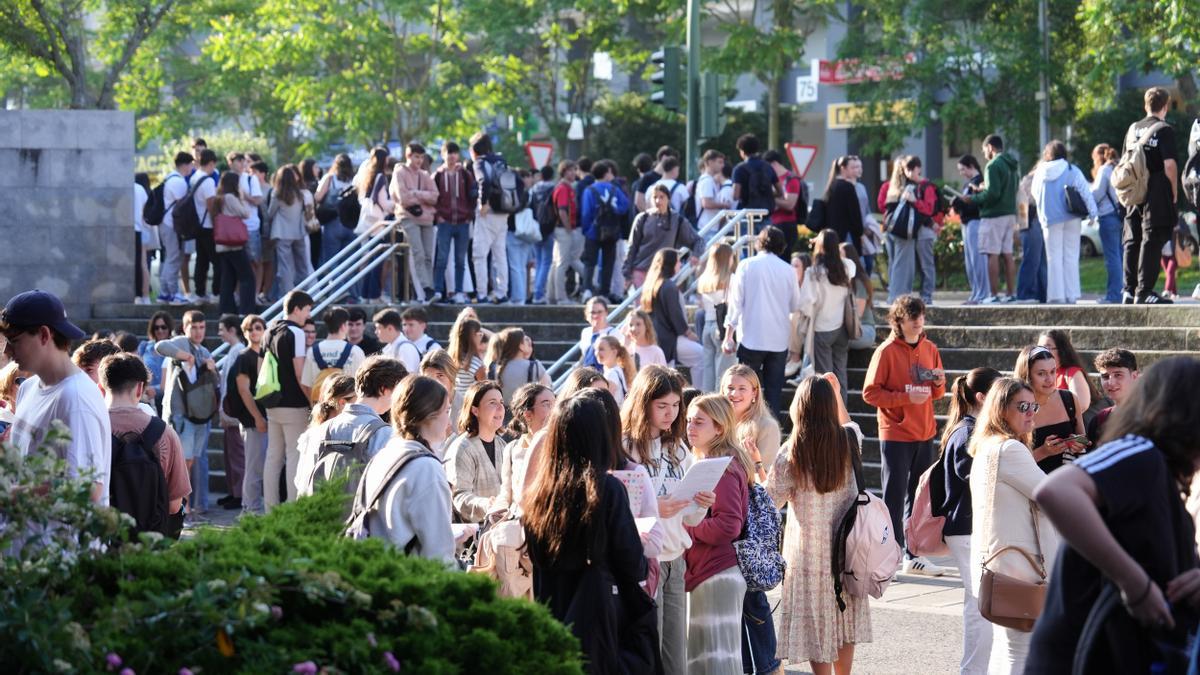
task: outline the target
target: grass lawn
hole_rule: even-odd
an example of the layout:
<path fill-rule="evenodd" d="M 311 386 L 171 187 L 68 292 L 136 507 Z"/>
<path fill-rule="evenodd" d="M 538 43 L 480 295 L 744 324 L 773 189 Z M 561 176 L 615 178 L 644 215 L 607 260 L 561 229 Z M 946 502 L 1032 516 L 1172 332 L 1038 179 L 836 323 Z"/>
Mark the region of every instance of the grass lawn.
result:
<path fill-rule="evenodd" d="M 1105 289 L 1107 276 L 1104 266 L 1103 257 L 1081 258 L 1080 271 L 1081 290 L 1086 295 L 1103 295 Z M 1179 271 L 1177 275 L 1177 291 L 1184 296 L 1189 296 L 1200 280 L 1200 271 L 1194 263 L 1191 268 Z M 963 291 L 970 290 L 964 274 L 961 270 L 955 270 L 943 284 L 942 278 L 938 280 L 940 290 Z M 1162 292 L 1166 278 L 1165 273 L 1160 273 L 1156 290 Z"/>

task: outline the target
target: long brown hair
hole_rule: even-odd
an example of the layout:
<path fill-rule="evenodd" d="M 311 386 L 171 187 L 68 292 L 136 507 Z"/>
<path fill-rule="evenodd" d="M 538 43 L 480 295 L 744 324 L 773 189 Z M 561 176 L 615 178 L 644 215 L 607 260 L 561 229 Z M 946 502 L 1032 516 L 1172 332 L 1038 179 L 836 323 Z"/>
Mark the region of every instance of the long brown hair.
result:
<path fill-rule="evenodd" d="M 964 376 L 960 376 L 955 379 L 951 388 L 952 398 L 940 443 L 941 452 L 945 452 L 946 445 L 959 423 L 975 408 L 977 403 L 976 398 L 977 394 L 987 394 L 994 382 L 1001 377 L 1000 372 L 992 368 L 980 367 L 972 370 Z"/>
<path fill-rule="evenodd" d="M 745 472 L 748 484 L 752 485 L 755 481 L 754 464 L 736 436 L 737 425 L 731 404 L 720 394 L 704 394 L 693 400 L 688 408 L 689 414 L 693 411 L 699 411 L 708 416 L 719 430 L 718 436 L 704 452 L 704 458 L 729 457 L 740 463 Z M 699 453 L 694 447 L 693 451 Z"/>
<path fill-rule="evenodd" d="M 523 523 L 528 535 L 529 551 L 535 565 L 553 565 L 573 544 L 587 546 L 587 536 L 601 534 L 603 528 L 593 527 L 601 505 L 603 476 L 609 470 L 616 441 L 611 435 L 612 426 L 605 418 L 605 407 L 595 396 L 577 395 L 563 401 L 556 407 L 548 423 L 537 472 L 522 499 Z"/>
<path fill-rule="evenodd" d="M 1105 424 L 1101 444 L 1132 434 L 1149 438 L 1163 454 L 1170 471 L 1183 490 L 1187 492 L 1200 451 L 1200 446 L 1195 433 L 1195 420 L 1200 417 L 1200 399 L 1194 392 L 1195 383 L 1200 380 L 1200 361 L 1190 357 L 1176 356 L 1159 361 L 1142 373 L 1134 383 L 1134 390 L 1126 402 L 1117 407 L 1111 418 Z"/>
<path fill-rule="evenodd" d="M 401 438 L 418 441 L 429 447 L 429 443 L 421 437 L 419 427 L 426 420 L 440 413 L 445 408 L 449 394 L 443 385 L 432 378 L 419 375 L 409 375 L 399 384 L 391 410 L 391 421 L 396 432 Z"/>
<path fill-rule="evenodd" d="M 355 378 L 342 374 L 335 374 L 326 378 L 323 384 L 318 401 L 312 409 L 310 420 L 310 427 L 322 424 L 338 414 L 339 401 L 355 397 Z"/>
<path fill-rule="evenodd" d="M 1118 160 L 1118 151 L 1107 143 L 1100 143 L 1093 148 L 1091 156 L 1093 160 L 1092 177 L 1097 177 L 1104 166 L 1108 164 L 1116 164 Z"/>
<path fill-rule="evenodd" d="M 372 149 L 370 157 L 360 165 L 354 183 L 359 197 L 373 197 L 370 193 L 375 183 L 377 176 L 385 172 L 389 153 L 386 147 L 378 146 Z"/>
<path fill-rule="evenodd" d="M 659 293 L 664 283 L 672 277 L 679 260 L 678 253 L 674 248 L 664 248 L 656 252 L 651 263 L 641 290 L 640 307 L 647 312 L 653 312 L 653 300 Z"/>
<path fill-rule="evenodd" d="M 1013 376 L 1018 379 L 1028 384 L 1031 384 L 1031 370 L 1034 363 L 1041 360 L 1054 360 L 1053 353 L 1046 348 L 1038 345 L 1026 345 L 1019 353 L 1016 361 L 1014 365 Z"/>
<path fill-rule="evenodd" d="M 459 370 L 469 368 L 473 356 L 477 356 L 473 337 L 483 329 L 478 321 L 471 319 L 464 319 L 453 326 L 450 337 L 448 351 Z"/>
<path fill-rule="evenodd" d="M 840 238 L 836 231 L 827 228 L 818 234 L 814 243 L 814 267 L 819 266 L 823 268 L 827 279 L 832 285 L 850 287 L 850 280 L 842 260 L 839 244 Z"/>
<path fill-rule="evenodd" d="M 845 430 L 839 423 L 836 395 L 831 384 L 822 377 L 810 376 L 803 380 L 797 388 L 789 413 L 793 426 L 788 442 L 788 458 L 796 483 L 814 489 L 821 494 L 832 492 L 845 484 L 852 461 L 850 444 Z"/>
<path fill-rule="evenodd" d="M 496 366 L 496 378 L 500 379 L 507 364 L 518 357 L 526 335 L 522 328 L 510 327 L 500 331 L 492 341 L 496 355 L 494 362 Z"/>
<path fill-rule="evenodd" d="M 870 277 L 867 272 L 857 248 L 848 242 L 844 242 L 838 245 L 843 258 L 851 261 L 855 266 L 855 275 L 851 280 L 851 285 L 852 291 L 855 285 L 862 287 L 866 296 L 866 305 L 869 309 L 873 307 L 873 284 Z"/>
<path fill-rule="evenodd" d="M 685 412 L 682 401 L 683 390 L 681 379 L 676 372 L 664 366 L 655 364 L 647 366 L 640 371 L 633 380 L 622 409 L 621 416 L 625 444 L 632 459 L 640 464 L 652 466 L 654 458 L 650 456 L 650 447 L 652 442 L 651 409 L 653 402 L 674 393 L 680 397 L 680 409 L 670 429 L 661 433 L 659 439 L 668 462 L 676 466 L 683 462 L 686 451 L 682 448 L 686 427 Z"/>
<path fill-rule="evenodd" d="M 277 170 L 274 177 L 272 199 L 277 199 L 287 205 L 291 205 L 302 199 L 301 188 L 298 178 L 298 170 L 294 164 L 287 164 Z"/>
<path fill-rule="evenodd" d="M 1068 331 L 1061 329 L 1049 329 L 1041 333 L 1040 337 L 1048 338 L 1053 341 L 1057 352 L 1057 361 L 1059 370 L 1065 372 L 1068 368 L 1076 367 L 1083 371 L 1085 381 L 1088 387 L 1091 400 L 1095 401 L 1100 399 L 1100 393 L 1094 385 L 1091 378 L 1088 374 L 1086 365 L 1078 354 L 1073 345 Z"/>
<path fill-rule="evenodd" d="M 976 428 L 969 443 L 968 454 L 973 457 L 977 456 L 979 450 L 985 443 L 1000 439 L 1010 439 L 1017 440 L 1029 447 L 1031 439 L 1027 435 L 1021 434 L 1010 427 L 1005 416 L 1006 409 L 1019 393 L 1026 392 L 1033 393 L 1031 387 L 1022 380 L 1012 377 L 1004 377 L 995 381 L 983 403 Z"/>
<path fill-rule="evenodd" d="M 534 409 L 537 400 L 544 392 L 554 393 L 551 388 L 543 384 L 534 382 L 523 385 L 514 392 L 510 406 L 512 417 L 506 429 L 511 433 L 519 436 L 532 432 L 525 417 Z"/>

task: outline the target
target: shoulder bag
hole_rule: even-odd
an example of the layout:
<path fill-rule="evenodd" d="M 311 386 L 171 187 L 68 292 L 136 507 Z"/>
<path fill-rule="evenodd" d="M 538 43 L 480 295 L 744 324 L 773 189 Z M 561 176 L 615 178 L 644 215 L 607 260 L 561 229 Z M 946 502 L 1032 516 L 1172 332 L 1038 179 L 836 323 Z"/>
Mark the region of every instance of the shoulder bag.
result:
<path fill-rule="evenodd" d="M 850 341 L 856 340 L 862 338 L 862 325 L 861 318 L 857 310 L 853 288 L 853 280 L 851 280 L 851 284 L 845 297 L 843 311 L 843 326 Z"/>
<path fill-rule="evenodd" d="M 1004 546 L 995 551 L 982 562 L 982 574 L 979 590 L 979 608 L 982 616 L 994 624 L 1024 632 L 1031 632 L 1037 619 L 1042 612 L 1045 600 L 1047 574 L 1041 549 L 1038 511 L 1032 501 L 1029 506 L 1034 528 L 1037 551 L 1035 555 L 1017 546 Z M 1019 554 L 1025 558 L 1041 579 L 1036 582 L 1030 582 L 993 571 L 988 566 L 1001 555 L 1012 552 Z M 994 519 L 996 481 L 999 461 L 999 451 L 988 459 L 988 480 L 991 490 L 991 509 L 987 518 L 989 526 L 982 531 L 988 532 Z"/>

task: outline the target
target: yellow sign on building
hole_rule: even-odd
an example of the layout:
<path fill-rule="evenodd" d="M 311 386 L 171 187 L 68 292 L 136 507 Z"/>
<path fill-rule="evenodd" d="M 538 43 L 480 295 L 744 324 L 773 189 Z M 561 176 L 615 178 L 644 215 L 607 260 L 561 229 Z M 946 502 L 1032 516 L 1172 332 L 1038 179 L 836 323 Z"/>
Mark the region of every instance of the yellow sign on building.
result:
<path fill-rule="evenodd" d="M 849 129 L 862 126 L 876 126 L 893 124 L 911 119 L 915 111 L 915 101 L 911 99 L 900 99 L 872 105 L 868 103 L 843 103 L 829 104 L 827 111 L 827 128 L 831 130 Z"/>

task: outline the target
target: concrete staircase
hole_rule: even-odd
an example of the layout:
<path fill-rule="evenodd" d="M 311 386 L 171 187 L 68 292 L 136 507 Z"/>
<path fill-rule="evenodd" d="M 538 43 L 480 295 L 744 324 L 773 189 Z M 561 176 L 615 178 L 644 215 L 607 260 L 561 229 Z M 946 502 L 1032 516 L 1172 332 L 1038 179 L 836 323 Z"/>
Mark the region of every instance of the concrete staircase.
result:
<path fill-rule="evenodd" d="M 1035 342 L 1040 332 L 1048 327 L 1069 329 L 1074 345 L 1089 366 L 1097 353 L 1111 347 L 1123 347 L 1136 352 L 1141 369 L 1164 357 L 1182 354 L 1200 357 L 1200 304 L 1165 307 L 1076 305 L 1072 306 L 1014 305 L 980 306 L 935 305 L 928 310 L 927 335 L 939 348 L 949 381 L 973 368 L 987 366 L 1010 373 L 1019 348 Z M 510 326 L 522 327 L 534 340 L 536 356 L 549 366 L 576 343 L 585 318 L 581 305 L 569 306 L 481 306 L 477 308 L 483 322 L 495 331 Z M 849 358 L 850 412 L 867 437 L 863 450 L 869 484 L 878 488 L 880 455 L 876 411 L 862 400 L 861 391 L 872 351 L 852 351 Z M 84 330 L 123 330 L 142 337 L 150 314 L 161 307 L 126 304 L 102 304 L 93 306 L 93 318 L 80 322 Z M 210 484 L 214 494 L 226 491 L 220 430 L 213 430 L 209 448 Z M 452 306 L 430 306 L 429 334 L 446 346 L 450 327 L 460 308 Z M 209 348 L 216 347 L 216 307 L 202 307 L 209 320 Z M 886 323 L 886 307 L 875 308 L 880 342 L 890 331 Z M 785 409 L 781 414 L 785 430 L 791 427 L 785 413 L 795 391 L 789 384 L 783 395 Z M 939 423 L 943 422 L 949 398 L 935 402 Z M 187 308 L 172 307 L 167 309 L 178 319 Z M 366 308 L 369 316 L 377 309 Z"/>

